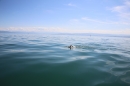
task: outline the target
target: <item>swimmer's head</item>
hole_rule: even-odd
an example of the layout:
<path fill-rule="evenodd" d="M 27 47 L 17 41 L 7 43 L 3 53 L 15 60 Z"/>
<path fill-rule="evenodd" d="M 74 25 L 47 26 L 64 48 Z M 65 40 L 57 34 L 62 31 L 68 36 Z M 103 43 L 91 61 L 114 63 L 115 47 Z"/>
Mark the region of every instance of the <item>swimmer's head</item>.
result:
<path fill-rule="evenodd" d="M 67 47 L 71 49 L 75 47 L 76 46 L 71 45 Z"/>

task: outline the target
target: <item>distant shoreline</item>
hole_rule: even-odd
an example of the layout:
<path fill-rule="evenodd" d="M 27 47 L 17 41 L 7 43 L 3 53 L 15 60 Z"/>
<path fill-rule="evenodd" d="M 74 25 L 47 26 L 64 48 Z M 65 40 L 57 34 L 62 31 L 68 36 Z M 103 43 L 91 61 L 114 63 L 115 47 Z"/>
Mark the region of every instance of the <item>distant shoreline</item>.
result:
<path fill-rule="evenodd" d="M 65 33 L 51 32 L 27 32 L 13 31 L 0 31 L 0 33 L 9 33 L 22 34 L 46 34 L 50 35 L 48 34 L 53 35 L 72 35 L 85 36 L 91 36 L 89 37 L 94 36 L 103 36 L 116 37 L 130 37 L 130 35 L 126 34 L 127 35 L 123 34 L 110 34 L 96 33 Z"/>

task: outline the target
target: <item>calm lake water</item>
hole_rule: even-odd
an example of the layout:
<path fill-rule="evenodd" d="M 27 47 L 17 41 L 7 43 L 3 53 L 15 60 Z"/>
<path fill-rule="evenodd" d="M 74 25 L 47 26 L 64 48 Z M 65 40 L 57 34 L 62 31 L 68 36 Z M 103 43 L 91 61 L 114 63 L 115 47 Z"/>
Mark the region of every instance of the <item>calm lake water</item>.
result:
<path fill-rule="evenodd" d="M 130 86 L 130 38 L 126 37 L 122 37 L 92 36 L 70 35 L 57 35 L 35 34 L 25 34 L 5 33 L 1 33 L 0 36 L 0 86 Z M 75 48 L 71 49 L 71 50 L 66 47 L 70 45 L 75 45 Z"/>

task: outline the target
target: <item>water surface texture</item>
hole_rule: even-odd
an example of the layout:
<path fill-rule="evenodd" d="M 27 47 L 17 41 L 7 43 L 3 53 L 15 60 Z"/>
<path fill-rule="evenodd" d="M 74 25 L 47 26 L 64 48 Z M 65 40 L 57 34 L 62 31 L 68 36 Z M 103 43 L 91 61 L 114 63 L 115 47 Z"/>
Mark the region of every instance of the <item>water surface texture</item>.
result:
<path fill-rule="evenodd" d="M 130 86 L 130 38 L 126 37 L 122 37 L 92 36 L 70 35 L 57 35 L 35 34 L 16 34 L 12 33 L 6 34 L 0 34 L 0 86 Z M 70 45 L 75 45 L 76 47 L 72 49 L 67 48 Z"/>

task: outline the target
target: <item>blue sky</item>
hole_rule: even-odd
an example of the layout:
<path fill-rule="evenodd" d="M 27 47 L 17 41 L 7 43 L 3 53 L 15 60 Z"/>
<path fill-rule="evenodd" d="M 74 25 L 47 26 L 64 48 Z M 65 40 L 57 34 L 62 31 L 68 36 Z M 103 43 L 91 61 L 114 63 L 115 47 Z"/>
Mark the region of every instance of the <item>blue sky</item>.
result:
<path fill-rule="evenodd" d="M 103 33 L 122 34 L 130 34 L 130 0 L 0 0 L 0 30 L 3 31 L 18 31 L 37 32 L 54 32 L 83 33 Z"/>

